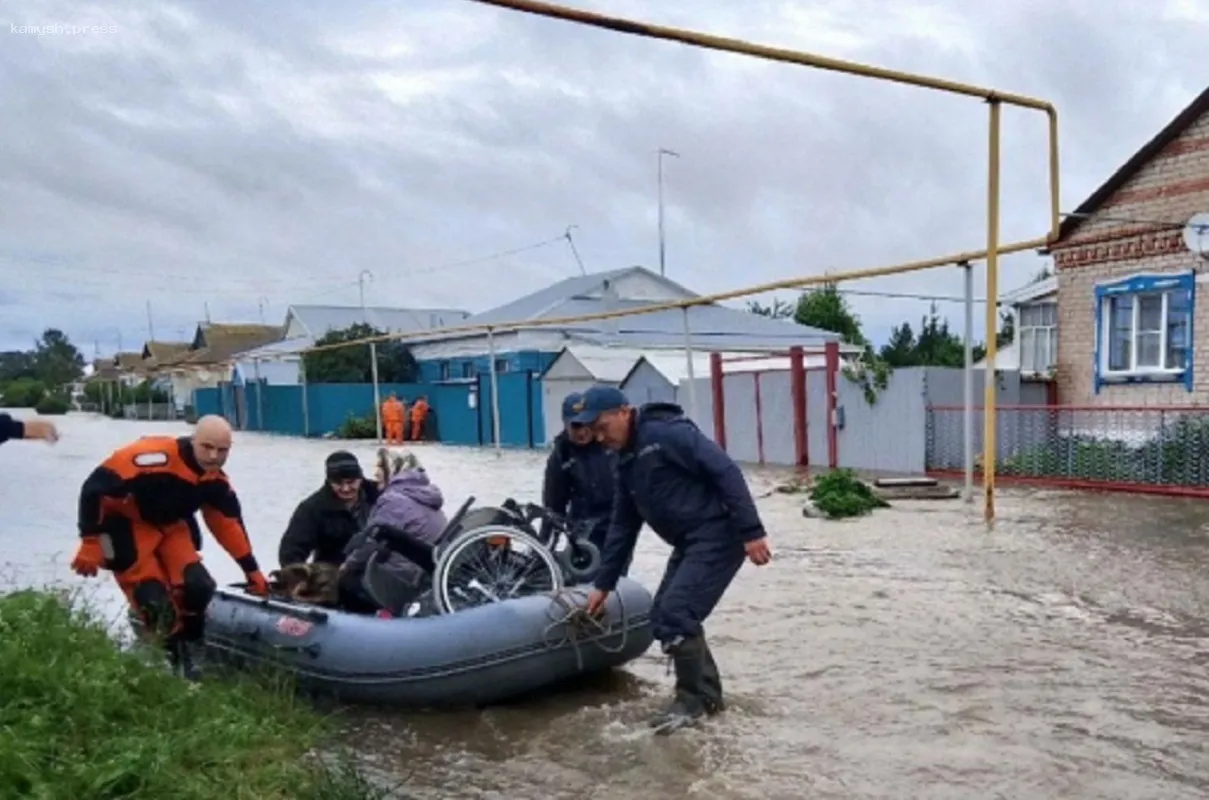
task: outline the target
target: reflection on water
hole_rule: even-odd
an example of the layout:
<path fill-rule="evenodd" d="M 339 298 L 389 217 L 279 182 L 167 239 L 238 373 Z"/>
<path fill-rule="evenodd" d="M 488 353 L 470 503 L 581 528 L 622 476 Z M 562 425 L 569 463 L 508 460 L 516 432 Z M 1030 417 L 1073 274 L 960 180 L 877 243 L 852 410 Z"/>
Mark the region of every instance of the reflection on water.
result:
<path fill-rule="evenodd" d="M 1188 500 L 1010 490 L 1000 492 L 997 524 L 988 531 L 976 510 L 957 501 L 902 503 L 858 521 L 831 523 L 801 518 L 794 497 L 773 494 L 759 501 L 777 548 L 777 560 L 765 569 L 744 568 L 709 630 L 731 694 L 731 710 L 699 729 L 656 740 L 645 730 L 643 719 L 661 703 L 671 682 L 655 649 L 620 674 L 485 712 L 411 714 L 350 710 L 344 713 L 350 736 L 377 770 L 406 779 L 411 793 L 434 797 L 520 798 L 694 796 L 714 798 L 1202 798 L 1209 792 L 1209 759 L 1203 744 L 1209 731 L 1209 504 Z M 0 529 L 0 559 L 21 582 L 71 581 L 65 562 L 75 544 L 75 493 L 83 477 L 108 450 L 143 432 L 186 428 L 71 417 L 59 447 L 15 443 L 0 448 L 0 468 L 7 478 Z M 261 559 L 270 563 L 292 505 L 322 481 L 322 458 L 335 444 L 239 434 L 230 467 Z M 428 445 L 417 450 L 452 504 L 471 493 L 485 502 L 538 496 L 544 453 L 491 453 Z M 645 535 L 633 570 L 640 581 L 656 581 L 667 550 Z M 239 570 L 209 541 L 206 562 L 221 580 L 235 580 Z M 107 581 L 96 583 L 101 601 L 117 604 L 117 590 Z M 352 447 L 368 464 L 374 446 Z M 759 475 L 756 490 L 768 489 L 769 476 Z"/>

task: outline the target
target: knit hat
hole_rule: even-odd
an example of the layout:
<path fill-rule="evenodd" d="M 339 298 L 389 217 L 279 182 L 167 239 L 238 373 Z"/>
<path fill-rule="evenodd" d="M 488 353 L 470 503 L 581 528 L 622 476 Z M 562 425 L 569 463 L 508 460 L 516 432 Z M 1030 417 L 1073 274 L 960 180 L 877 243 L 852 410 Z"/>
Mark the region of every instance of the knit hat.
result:
<path fill-rule="evenodd" d="M 364 477 L 360 463 L 352 453 L 342 450 L 331 453 L 325 461 L 325 472 L 328 480 L 336 480 L 359 479 Z"/>

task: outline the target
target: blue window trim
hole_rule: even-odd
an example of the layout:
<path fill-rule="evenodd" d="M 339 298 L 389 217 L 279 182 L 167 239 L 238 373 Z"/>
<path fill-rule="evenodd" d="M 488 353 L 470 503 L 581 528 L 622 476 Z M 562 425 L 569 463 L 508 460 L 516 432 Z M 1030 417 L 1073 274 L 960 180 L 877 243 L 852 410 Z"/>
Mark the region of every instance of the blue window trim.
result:
<path fill-rule="evenodd" d="M 1174 273 L 1139 273 L 1119 280 L 1097 284 L 1095 288 L 1095 344 L 1093 356 L 1094 393 L 1098 394 L 1105 384 L 1135 383 L 1180 382 L 1189 393 L 1193 391 L 1196 303 L 1196 273 L 1192 270 Z M 1114 296 L 1161 292 L 1186 289 L 1189 293 L 1189 346 L 1183 371 L 1164 374 L 1138 374 L 1122 376 L 1106 376 L 1102 374 L 1103 348 L 1107 346 L 1104 333 L 1104 315 L 1105 299 Z"/>

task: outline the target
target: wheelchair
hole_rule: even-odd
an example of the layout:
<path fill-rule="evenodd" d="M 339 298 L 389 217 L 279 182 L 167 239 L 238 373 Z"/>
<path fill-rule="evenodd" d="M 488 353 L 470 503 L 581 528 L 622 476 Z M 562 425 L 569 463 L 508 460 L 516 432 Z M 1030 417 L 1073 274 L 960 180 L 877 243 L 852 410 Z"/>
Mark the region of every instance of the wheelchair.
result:
<path fill-rule="evenodd" d="M 471 507 L 476 499 L 472 496 L 458 509 L 432 546 L 420 545 L 401 532 L 385 526 L 377 526 L 369 535 L 379 544 L 367 563 L 363 585 L 375 602 L 396 614 L 406 608 L 405 615 L 451 614 L 474 607 L 532 595 L 556 592 L 589 578 L 600 565 L 601 551 L 587 539 L 585 527 L 571 525 L 562 516 L 535 504 L 521 504 L 510 498 L 498 507 Z M 404 585 L 382 565 L 393 550 L 421 567 L 431 579 L 430 586 Z"/>

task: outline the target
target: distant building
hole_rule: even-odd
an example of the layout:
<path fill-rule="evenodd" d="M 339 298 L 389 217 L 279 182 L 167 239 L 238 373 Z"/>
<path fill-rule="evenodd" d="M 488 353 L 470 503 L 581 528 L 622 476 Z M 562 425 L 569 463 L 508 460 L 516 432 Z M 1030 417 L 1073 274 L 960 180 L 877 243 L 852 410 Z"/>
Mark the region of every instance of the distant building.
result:
<path fill-rule="evenodd" d="M 534 323 L 492 335 L 490 344 L 486 332 L 453 334 L 415 342 L 411 347 L 426 382 L 466 380 L 489 371 L 491 350 L 495 352 L 495 371 L 543 373 L 566 347 L 586 344 L 641 352 L 685 349 L 685 312 L 678 308 L 619 318 L 562 325 L 542 325 L 540 321 L 656 305 L 699 297 L 686 288 L 643 267 L 638 266 L 569 278 L 496 308 L 470 317 L 464 324 Z M 832 333 L 715 304 L 690 307 L 687 314 L 693 350 L 780 353 L 795 345 L 821 349 L 825 342 L 839 339 Z"/>
<path fill-rule="evenodd" d="M 193 339 L 186 350 L 157 363 L 153 371 L 156 376 L 168 376 L 173 401 L 178 410 L 195 405 L 193 396 L 195 391 L 202 388 L 215 388 L 226 379 L 237 354 L 281 340 L 284 330 L 283 326 L 238 323 L 234 324 L 203 322 L 198 325 Z"/>
<path fill-rule="evenodd" d="M 459 324 L 470 316 L 469 312 L 455 309 L 421 309 L 349 306 L 293 305 L 288 309 L 284 326 L 285 333 L 281 340 L 239 354 L 229 379 L 233 384 L 242 386 L 245 382 L 260 379 L 271 385 L 297 385 L 300 380 L 301 354 L 330 331 L 346 329 L 357 324 L 365 324 L 390 333 L 415 333 Z"/>
<path fill-rule="evenodd" d="M 1057 362 L 1058 339 L 1057 277 L 1051 276 L 1028 284 L 1014 291 L 1001 296 L 1000 302 L 1013 317 L 1014 336 L 1012 341 L 997 351 L 996 371 L 1019 371 L 1024 379 L 1051 379 Z M 974 365 L 976 369 L 984 369 L 987 361 L 983 359 Z"/>

